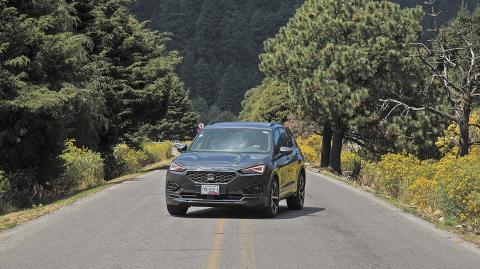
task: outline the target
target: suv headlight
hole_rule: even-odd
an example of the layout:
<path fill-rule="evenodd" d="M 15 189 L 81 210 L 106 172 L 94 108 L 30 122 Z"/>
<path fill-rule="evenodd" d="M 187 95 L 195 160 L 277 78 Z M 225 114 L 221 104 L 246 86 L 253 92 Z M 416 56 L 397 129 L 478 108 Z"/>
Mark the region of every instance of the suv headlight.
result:
<path fill-rule="evenodd" d="M 252 167 L 251 167 L 240 170 L 241 173 L 246 174 L 263 174 L 265 171 L 266 166 L 264 165 L 257 165 Z"/>
<path fill-rule="evenodd" d="M 175 172 L 182 172 L 186 169 L 184 167 L 174 162 L 173 161 L 170 165 L 170 166 L 169 170 Z"/>

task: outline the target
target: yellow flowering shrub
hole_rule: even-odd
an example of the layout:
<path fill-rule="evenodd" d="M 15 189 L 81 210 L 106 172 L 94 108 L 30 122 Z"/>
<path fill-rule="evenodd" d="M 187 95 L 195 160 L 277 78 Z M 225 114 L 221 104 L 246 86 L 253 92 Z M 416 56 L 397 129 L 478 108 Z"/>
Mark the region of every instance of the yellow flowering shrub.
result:
<path fill-rule="evenodd" d="M 321 136 L 316 134 L 312 134 L 312 135 L 305 137 L 300 137 L 296 139 L 297 143 L 301 150 L 307 162 L 313 163 L 317 164 L 320 163 L 320 155 L 322 144 L 322 138 Z"/>
<path fill-rule="evenodd" d="M 454 156 L 447 156 L 435 164 L 435 173 L 434 178 L 438 183 L 437 189 L 440 200 L 440 206 L 443 212 L 448 216 L 456 218 L 461 222 L 468 223 L 480 228 L 480 156 L 471 154 L 467 156 L 459 158 Z"/>
<path fill-rule="evenodd" d="M 114 149 L 113 155 L 116 161 L 116 168 L 119 175 L 127 173 L 133 173 L 139 171 L 147 159 L 147 155 L 142 151 L 138 151 L 130 147 L 126 144 L 118 144 Z"/>
<path fill-rule="evenodd" d="M 146 160 L 147 164 L 150 164 L 158 162 L 172 157 L 172 150 L 173 144 L 170 142 L 164 142 L 162 143 L 144 143 L 142 146 L 142 150 L 146 155 Z"/>
<path fill-rule="evenodd" d="M 341 158 L 341 162 L 342 170 L 351 172 L 353 177 L 357 177 L 360 172 L 361 164 L 361 159 L 359 155 L 352 151 L 346 150 L 342 152 Z"/>
<path fill-rule="evenodd" d="M 104 180 L 104 171 L 103 160 L 100 154 L 92 151 L 86 148 L 79 148 L 75 146 L 75 140 L 68 140 L 65 144 L 65 149 L 59 158 L 63 161 L 65 170 L 61 177 L 55 181 L 54 186 L 56 192 L 60 194 L 67 194 L 77 190 L 81 190 L 101 184 Z"/>
<path fill-rule="evenodd" d="M 426 177 L 418 177 L 409 188 L 410 193 L 412 198 L 411 202 L 415 207 L 421 211 L 429 212 L 433 212 L 436 207 L 436 195 L 437 181 L 425 178 Z"/>
<path fill-rule="evenodd" d="M 438 161 L 421 161 L 410 155 L 398 154 L 388 154 L 382 157 L 381 162 L 363 162 L 360 178 L 361 183 L 371 187 L 383 194 L 414 206 L 420 211 L 430 213 L 440 209 L 444 216 L 472 226 L 480 231 L 480 157 L 477 153 L 479 149 L 474 149 L 470 155 L 463 157 L 457 157 L 453 155 L 448 155 Z"/>
<path fill-rule="evenodd" d="M 386 195 L 395 198 L 401 198 L 406 199 L 408 196 L 408 188 L 415 180 L 426 172 L 422 167 L 421 163 L 418 159 L 411 155 L 399 154 L 388 154 L 383 156 L 380 162 L 365 166 L 362 172 L 362 180 L 373 181 L 375 182 L 375 186 L 380 191 Z M 374 177 L 374 179 L 365 179 L 365 176 Z"/>

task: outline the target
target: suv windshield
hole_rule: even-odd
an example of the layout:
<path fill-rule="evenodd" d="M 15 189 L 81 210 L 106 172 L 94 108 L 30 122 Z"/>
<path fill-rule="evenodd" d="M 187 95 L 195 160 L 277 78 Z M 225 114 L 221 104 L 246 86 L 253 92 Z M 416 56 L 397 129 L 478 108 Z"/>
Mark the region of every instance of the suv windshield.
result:
<path fill-rule="evenodd" d="M 190 151 L 228 152 L 243 153 L 267 153 L 271 151 L 271 132 L 267 130 L 239 128 L 226 128 L 222 129 L 205 129 L 199 134 L 190 147 Z"/>

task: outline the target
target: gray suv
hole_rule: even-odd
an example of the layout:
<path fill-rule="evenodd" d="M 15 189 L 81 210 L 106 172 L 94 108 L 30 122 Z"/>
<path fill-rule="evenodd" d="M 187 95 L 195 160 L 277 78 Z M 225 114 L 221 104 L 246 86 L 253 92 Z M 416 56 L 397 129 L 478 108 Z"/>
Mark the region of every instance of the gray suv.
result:
<path fill-rule="evenodd" d="M 304 204 L 306 179 L 304 163 L 304 158 L 289 129 L 281 125 L 272 123 L 245 123 L 224 122 L 210 124 L 197 135 L 190 146 L 177 145 L 180 154 L 171 164 L 167 173 L 165 189 L 167 209 L 171 215 L 185 215 L 189 207 L 193 206 L 212 207 L 243 207 L 261 210 L 266 217 L 273 217 L 277 215 L 279 207 L 279 201 L 286 198 L 289 209 L 298 210 L 302 209 Z"/>

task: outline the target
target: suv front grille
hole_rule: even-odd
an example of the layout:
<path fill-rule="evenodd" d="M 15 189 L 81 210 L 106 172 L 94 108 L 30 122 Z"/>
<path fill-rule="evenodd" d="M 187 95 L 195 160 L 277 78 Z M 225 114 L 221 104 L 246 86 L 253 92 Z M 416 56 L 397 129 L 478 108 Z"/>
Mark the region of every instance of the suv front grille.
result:
<path fill-rule="evenodd" d="M 191 180 L 198 183 L 227 183 L 231 181 L 236 177 L 236 173 L 234 172 L 220 172 L 200 171 L 188 171 L 186 175 Z"/>

